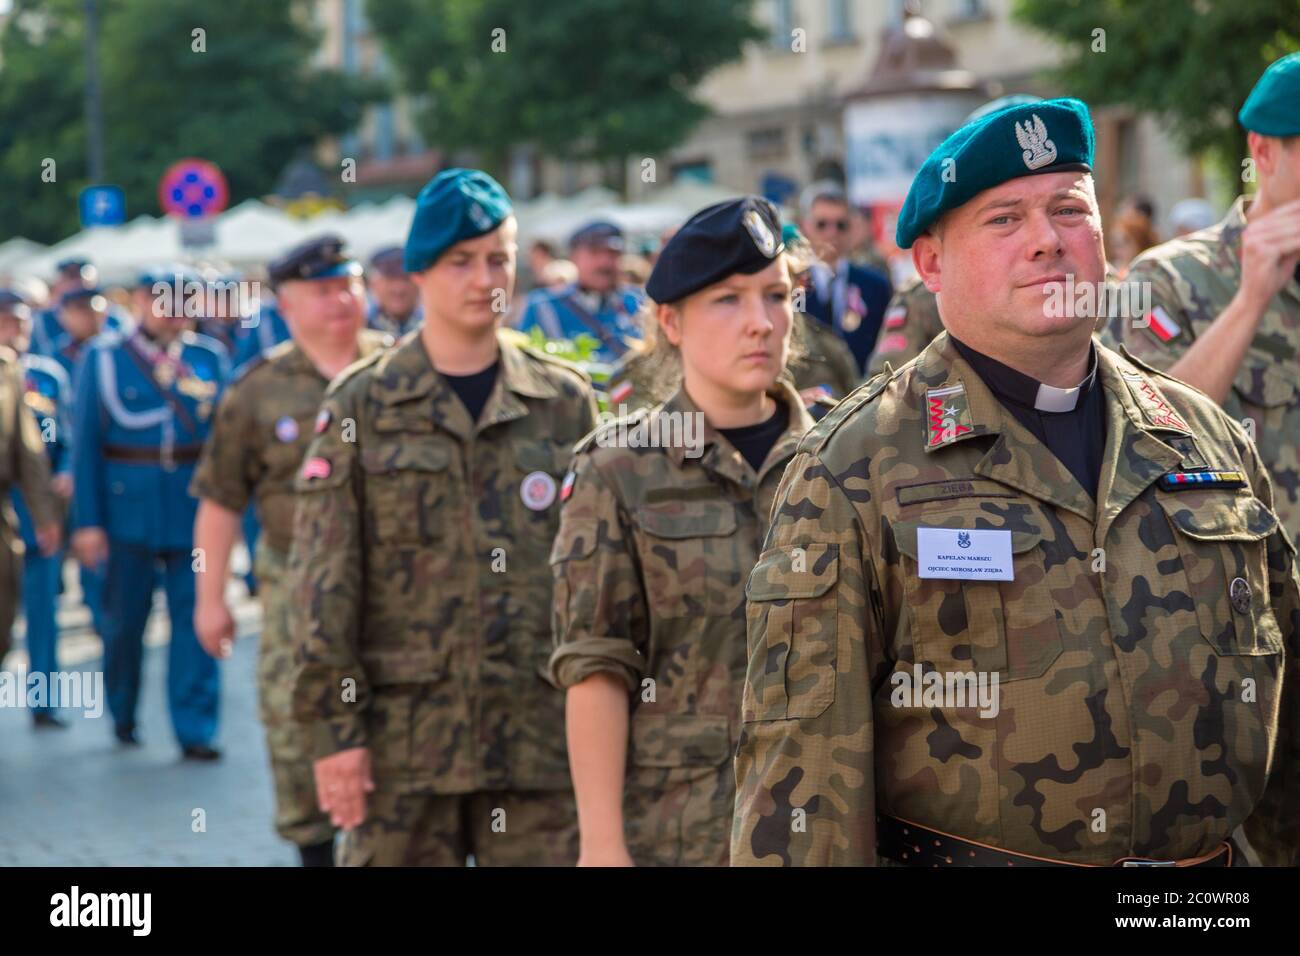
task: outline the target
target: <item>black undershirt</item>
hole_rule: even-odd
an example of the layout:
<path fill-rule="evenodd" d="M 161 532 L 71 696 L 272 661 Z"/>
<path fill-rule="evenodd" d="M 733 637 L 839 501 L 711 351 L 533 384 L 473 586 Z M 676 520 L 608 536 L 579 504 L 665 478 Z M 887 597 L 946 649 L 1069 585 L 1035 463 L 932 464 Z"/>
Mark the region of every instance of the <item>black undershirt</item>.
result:
<path fill-rule="evenodd" d="M 1064 412 L 1046 412 L 1034 408 L 1040 382 L 967 346 L 949 334 L 958 352 L 974 369 L 1004 407 L 1060 460 L 1095 501 L 1097 496 L 1106 434 L 1106 421 L 1103 388 L 1098 370 L 1081 390 L 1074 409 Z M 1092 353 L 1089 367 L 1094 368 L 1098 358 Z"/>
<path fill-rule="evenodd" d="M 467 409 L 472 421 L 477 421 L 492 391 L 498 374 L 500 363 L 499 359 L 490 366 L 482 371 L 468 375 L 452 375 L 445 373 L 440 373 Z"/>
<path fill-rule="evenodd" d="M 716 430 L 739 451 L 752 468 L 757 473 L 774 445 L 787 428 L 789 419 L 789 408 L 784 402 L 778 401 L 775 413 L 765 421 L 754 425 Z"/>

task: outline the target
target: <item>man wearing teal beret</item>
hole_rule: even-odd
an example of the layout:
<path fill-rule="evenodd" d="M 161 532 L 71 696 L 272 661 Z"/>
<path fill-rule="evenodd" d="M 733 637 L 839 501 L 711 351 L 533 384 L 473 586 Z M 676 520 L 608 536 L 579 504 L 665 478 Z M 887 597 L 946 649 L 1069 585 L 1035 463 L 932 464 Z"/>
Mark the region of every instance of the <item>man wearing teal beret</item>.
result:
<path fill-rule="evenodd" d="M 924 163 L 905 202 L 898 238 L 937 301 L 944 329 L 915 359 L 860 386 L 807 433 L 774 498 L 771 527 L 746 589 L 749 660 L 735 766 L 737 789 L 730 861 L 739 865 L 1066 866 L 1144 865 L 1227 866 L 1242 853 L 1232 841 L 1240 828 L 1267 865 L 1300 864 L 1300 757 L 1300 584 L 1260 455 L 1243 430 L 1202 393 L 1106 347 L 1092 335 L 1105 267 L 1102 224 L 1091 174 L 1093 132 L 1086 108 L 1075 100 L 1052 100 L 996 110 L 956 130 Z"/>
<path fill-rule="evenodd" d="M 419 291 L 424 324 L 394 348 L 356 363 L 330 385 L 296 483 L 298 500 L 289 576 L 294 595 L 291 629 L 299 645 L 292 690 L 297 717 L 308 729 L 319 802 L 345 834 L 339 856 L 343 865 L 464 865 L 471 855 L 479 865 L 564 865 L 577 859 L 576 813 L 566 756 L 563 695 L 538 675 L 551 650 L 549 550 L 559 525 L 559 486 L 572 446 L 595 426 L 596 405 L 588 378 L 572 365 L 515 345 L 498 328 L 510 305 L 516 266 L 516 225 L 508 195 L 491 176 L 477 170 L 449 169 L 421 190 L 403 258 Z"/>
<path fill-rule="evenodd" d="M 1135 355 L 1201 389 L 1248 431 L 1269 469 L 1276 496 L 1276 509 L 1293 540 L 1300 540 L 1300 55 L 1299 51 L 1280 58 L 1264 71 L 1239 113 L 1250 155 L 1243 179 L 1257 183 L 1253 197 L 1239 196 L 1220 223 L 1147 250 L 1134 261 L 1128 279 L 1131 288 L 1149 295 L 1149 307 L 1139 318 L 1112 318 L 1105 333 L 1106 342 L 1122 343 Z"/>

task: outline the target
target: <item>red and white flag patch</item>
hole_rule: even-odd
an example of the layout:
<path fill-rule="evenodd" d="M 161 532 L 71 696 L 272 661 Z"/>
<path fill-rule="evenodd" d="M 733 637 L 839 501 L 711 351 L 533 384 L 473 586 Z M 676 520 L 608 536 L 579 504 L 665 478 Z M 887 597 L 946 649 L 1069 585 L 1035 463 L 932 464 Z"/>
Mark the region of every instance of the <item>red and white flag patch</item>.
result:
<path fill-rule="evenodd" d="M 1159 306 L 1155 306 L 1147 315 L 1148 327 L 1159 340 L 1166 343 L 1181 335 L 1181 327 Z"/>
<path fill-rule="evenodd" d="M 329 460 L 322 457 L 312 457 L 305 461 L 301 470 L 301 476 L 304 480 L 321 479 L 329 477 L 332 472 L 332 466 Z"/>
<path fill-rule="evenodd" d="M 896 306 L 887 312 L 884 322 L 884 328 L 888 330 L 892 330 L 900 328 L 905 324 L 907 317 L 907 311 L 905 307 L 901 306 Z"/>

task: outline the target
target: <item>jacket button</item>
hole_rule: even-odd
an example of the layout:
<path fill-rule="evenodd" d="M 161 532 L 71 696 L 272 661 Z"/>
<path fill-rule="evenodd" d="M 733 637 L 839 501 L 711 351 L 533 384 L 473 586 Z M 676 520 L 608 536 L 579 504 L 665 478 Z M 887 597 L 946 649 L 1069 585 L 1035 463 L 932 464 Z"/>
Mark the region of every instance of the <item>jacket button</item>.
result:
<path fill-rule="evenodd" d="M 1231 603 L 1235 611 L 1243 615 L 1249 614 L 1251 607 L 1252 591 L 1248 582 L 1241 577 L 1237 577 L 1231 583 L 1229 592 Z"/>
<path fill-rule="evenodd" d="M 124 396 L 129 399 L 134 399 L 136 396 L 136 388 L 129 386 L 124 389 Z"/>
<path fill-rule="evenodd" d="M 112 492 L 117 495 L 123 494 L 125 490 L 124 484 L 121 482 L 113 482 L 112 487 Z"/>

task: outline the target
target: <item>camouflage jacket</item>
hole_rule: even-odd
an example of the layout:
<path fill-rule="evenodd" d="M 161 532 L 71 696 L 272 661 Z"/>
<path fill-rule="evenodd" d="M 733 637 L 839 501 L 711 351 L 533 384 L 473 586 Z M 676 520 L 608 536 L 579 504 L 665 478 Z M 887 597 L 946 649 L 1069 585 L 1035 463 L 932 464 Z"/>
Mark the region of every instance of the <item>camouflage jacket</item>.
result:
<path fill-rule="evenodd" d="M 19 356 L 10 349 L 0 346 L 0 446 L 4 451 L 0 458 L 0 495 L 3 501 L 3 518 L 0 522 L 0 534 L 8 545 L 17 545 L 20 541 L 17 518 L 9 501 L 9 488 L 19 488 L 35 527 L 42 528 L 57 524 L 64 508 L 50 486 L 50 465 L 40 426 L 27 407 L 24 369 Z"/>
<path fill-rule="evenodd" d="M 838 402 L 861 383 L 856 362 L 847 343 L 828 324 L 805 314 L 795 328 L 797 350 L 789 363 L 788 372 L 798 390 L 823 386 L 828 390 L 830 398 Z"/>
<path fill-rule="evenodd" d="M 561 688 L 575 685 L 597 671 L 611 672 L 624 680 L 630 693 L 631 725 L 624 813 L 629 848 L 638 862 L 725 863 L 734 795 L 731 758 L 739 727 L 740 690 L 745 671 L 744 584 L 758 556 L 775 490 L 799 440 L 812 423 L 794 391 L 783 384 L 772 395 L 790 407 L 789 424 L 756 474 L 739 452 L 707 425 L 685 437 L 697 439 L 689 452 L 680 440 L 663 447 L 615 447 L 620 422 L 604 425 L 578 447 L 551 559 L 555 574 L 553 679 Z M 663 424 L 699 411 L 681 389 L 665 404 L 622 421 L 623 426 L 645 425 L 647 434 L 665 436 Z M 690 793 L 678 804 L 665 790 L 680 785 Z"/>
<path fill-rule="evenodd" d="M 313 436 L 313 425 L 329 382 L 296 343 L 287 340 L 246 365 L 223 395 L 190 488 L 190 495 L 211 500 L 229 511 L 241 513 L 254 498 L 266 542 L 286 556 L 291 545 L 295 504 L 294 483 L 306 449 Z M 366 329 L 358 334 L 358 355 L 361 359 L 393 343 L 392 336 Z"/>
<path fill-rule="evenodd" d="M 570 364 L 520 348 L 499 337 L 500 370 L 492 392 L 476 424 L 444 378 L 434 370 L 419 334 L 350 368 L 330 386 L 297 482 L 298 502 L 290 561 L 291 629 L 298 651 L 293 693 L 296 718 L 308 726 L 315 759 L 350 747 L 369 746 L 377 784 L 409 791 L 461 793 L 492 789 L 568 789 L 562 695 L 544 680 L 550 649 L 551 580 L 546 560 L 559 523 L 558 484 L 575 443 L 595 425 L 595 404 L 589 380 Z"/>
<path fill-rule="evenodd" d="M 1300 604 L 1294 550 L 1271 509 L 1271 486 L 1254 447 L 1239 428 L 1200 393 L 1097 344 L 1109 429 L 1097 503 L 992 395 L 943 333 L 903 370 L 876 379 L 840 405 L 806 436 L 779 489 L 769 537 L 748 585 L 749 652 L 732 847 L 732 864 L 874 864 L 876 816 L 881 813 L 1014 852 L 1079 863 L 1105 864 L 1127 856 L 1185 860 L 1211 851 L 1240 824 L 1266 864 L 1300 863 Z M 1013 580 L 962 581 L 918 576 L 922 530 L 1006 531 Z M 907 694 L 927 672 L 999 679 L 993 709 Z M 1163 490 L 1162 475 L 1205 467 L 1239 474 L 1239 485 Z"/>
<path fill-rule="evenodd" d="M 1161 319 L 1173 322 L 1174 329 L 1146 316 L 1142 322 L 1117 317 L 1111 321 L 1102 339 L 1113 345 L 1122 341 L 1132 354 L 1157 368 L 1168 369 L 1227 307 L 1241 283 L 1241 234 L 1246 224 L 1244 199 L 1239 198 L 1222 222 L 1210 228 L 1167 242 L 1143 253 L 1134 261 L 1126 280 L 1134 284 L 1149 284 L 1152 310 L 1161 309 Z M 1277 513 L 1295 541 L 1300 535 L 1300 284 L 1293 280 L 1270 302 L 1224 403 L 1224 411 L 1236 421 L 1254 429 L 1254 440 L 1273 481 Z"/>
<path fill-rule="evenodd" d="M 897 369 L 918 355 L 944 328 L 941 321 L 935 295 L 926 288 L 919 277 L 912 277 L 896 291 L 887 308 L 880 335 L 867 363 L 867 376 L 872 377 L 884 370 L 886 362 Z"/>

